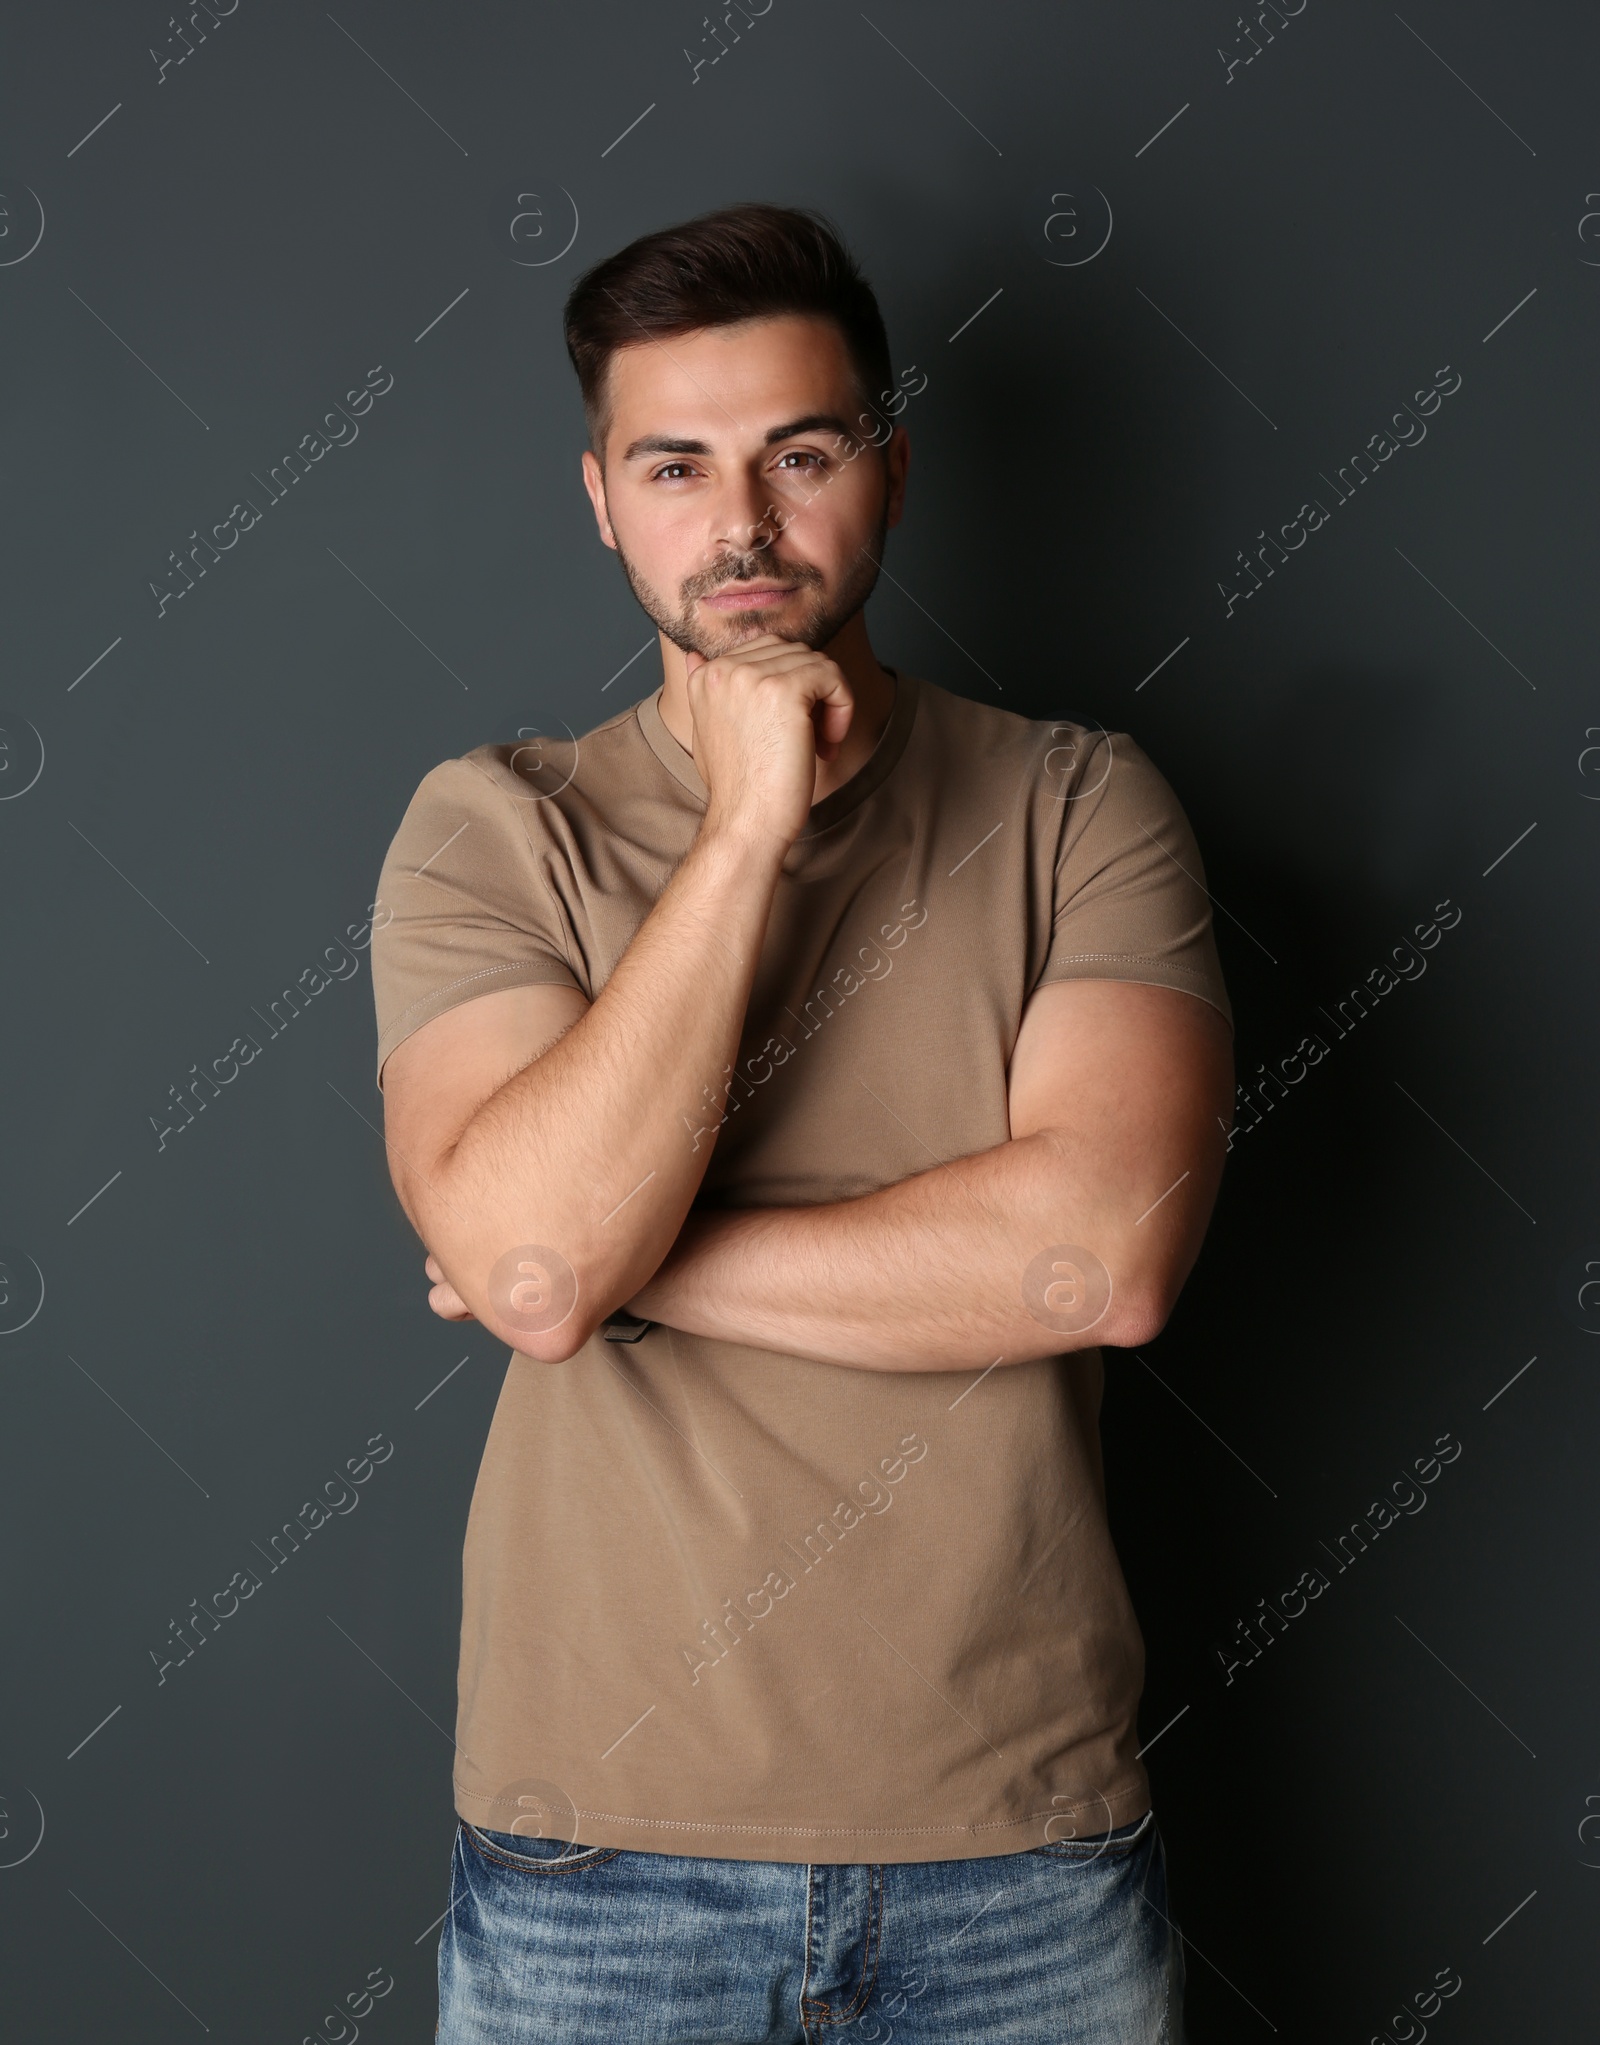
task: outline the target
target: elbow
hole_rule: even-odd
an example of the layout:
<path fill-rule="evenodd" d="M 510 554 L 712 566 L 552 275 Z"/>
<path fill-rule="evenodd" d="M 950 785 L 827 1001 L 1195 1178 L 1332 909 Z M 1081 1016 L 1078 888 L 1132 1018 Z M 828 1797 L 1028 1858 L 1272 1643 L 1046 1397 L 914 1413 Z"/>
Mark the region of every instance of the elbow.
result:
<path fill-rule="evenodd" d="M 566 1256 L 547 1245 L 523 1245 L 496 1258 L 474 1300 L 467 1301 L 486 1328 L 518 1354 L 546 1364 L 563 1364 L 578 1356 L 639 1287 L 640 1274 L 619 1271 L 600 1256 Z"/>
<path fill-rule="evenodd" d="M 578 1354 L 597 1327 L 586 1277 L 560 1252 L 545 1245 L 522 1245 L 497 1257 L 486 1276 L 475 1312 L 488 1329 L 516 1353 L 542 1363 L 565 1363 Z"/>
<path fill-rule="evenodd" d="M 515 1353 L 533 1361 L 548 1364 L 567 1363 L 582 1350 L 593 1331 L 574 1314 L 558 1326 L 547 1329 L 529 1329 L 498 1318 L 489 1321 L 490 1332 L 506 1343 Z"/>
<path fill-rule="evenodd" d="M 1127 1349 L 1136 1349 L 1155 1340 L 1165 1327 L 1176 1297 L 1158 1283 L 1145 1281 L 1114 1295 L 1098 1334 L 1100 1341 L 1109 1346 Z"/>
<path fill-rule="evenodd" d="M 599 1325 L 578 1298 L 560 1321 L 551 1322 L 541 1313 L 508 1313 L 501 1307 L 486 1317 L 489 1329 L 518 1354 L 537 1364 L 569 1364 L 585 1346 Z"/>
<path fill-rule="evenodd" d="M 573 1360 L 584 1347 L 588 1339 L 586 1334 L 576 1338 L 567 1336 L 565 1330 L 556 1330 L 545 1336 L 532 1338 L 524 1336 L 513 1346 L 533 1360 L 548 1364 L 564 1364 Z"/>
<path fill-rule="evenodd" d="M 1198 1243 L 1150 1244 L 1130 1249 L 1098 1337 L 1109 1345 L 1132 1350 L 1154 1341 L 1163 1331 L 1178 1302 L 1197 1255 Z"/>

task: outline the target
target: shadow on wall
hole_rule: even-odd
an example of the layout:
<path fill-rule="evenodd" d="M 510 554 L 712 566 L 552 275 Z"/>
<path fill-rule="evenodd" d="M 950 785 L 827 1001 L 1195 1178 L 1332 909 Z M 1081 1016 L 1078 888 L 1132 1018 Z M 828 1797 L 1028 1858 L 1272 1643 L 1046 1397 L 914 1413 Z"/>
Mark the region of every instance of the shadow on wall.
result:
<path fill-rule="evenodd" d="M 1430 673 L 1331 668 L 1306 629 L 1304 662 L 1289 667 L 1256 636 L 1227 641 L 1204 625 L 1167 678 L 1140 692 L 1151 664 L 1192 625 L 1216 562 L 1203 507 L 1237 465 L 1221 413 L 1179 401 L 1173 380 L 1148 377 L 1108 323 L 1104 294 L 1070 313 L 1044 294 L 945 345 L 955 278 L 981 278 L 993 264 L 979 245 L 954 250 L 940 278 L 899 310 L 891 339 L 901 363 L 910 334 L 930 391 L 905 413 L 913 444 L 910 505 L 888 555 L 893 574 L 933 623 L 886 580 L 880 597 L 915 660 L 950 688 L 1031 716 L 1074 715 L 1132 731 L 1172 780 L 1198 832 L 1213 893 L 1240 921 L 1217 911 L 1218 938 L 1244 1041 L 1275 1040 L 1287 1013 L 1320 994 L 1330 966 L 1426 912 L 1471 859 L 1447 787 L 1402 774 L 1446 709 L 1444 681 Z M 1114 275 L 1115 245 L 1104 258 L 1119 311 L 1133 284 Z"/>

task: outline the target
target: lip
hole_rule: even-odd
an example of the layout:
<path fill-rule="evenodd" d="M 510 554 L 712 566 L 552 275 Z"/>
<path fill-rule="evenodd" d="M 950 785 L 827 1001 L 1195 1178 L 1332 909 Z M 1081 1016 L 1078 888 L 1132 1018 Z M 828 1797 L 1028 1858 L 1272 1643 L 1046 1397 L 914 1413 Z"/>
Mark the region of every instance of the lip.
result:
<path fill-rule="evenodd" d="M 725 586 L 715 593 L 702 598 L 702 602 L 714 608 L 725 610 L 747 609 L 779 602 L 795 592 L 798 585 L 778 585 L 746 583 Z"/>

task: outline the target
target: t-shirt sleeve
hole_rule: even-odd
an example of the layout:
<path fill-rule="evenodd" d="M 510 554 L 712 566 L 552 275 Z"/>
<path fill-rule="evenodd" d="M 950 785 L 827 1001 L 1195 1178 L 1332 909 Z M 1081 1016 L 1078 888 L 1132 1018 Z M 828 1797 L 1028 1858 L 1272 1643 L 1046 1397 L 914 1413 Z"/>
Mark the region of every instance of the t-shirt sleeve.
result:
<path fill-rule="evenodd" d="M 1037 985 L 1068 979 L 1113 979 L 1170 986 L 1203 998 L 1234 1023 L 1212 928 L 1211 904 L 1198 845 L 1179 800 L 1160 771 L 1131 737 L 1120 732 L 1092 735 L 1079 767 L 1053 797 L 1062 811 L 1053 878 L 1053 928 Z"/>
<path fill-rule="evenodd" d="M 563 924 L 517 798 L 470 758 L 456 758 L 432 769 L 416 789 L 384 860 L 374 907 L 371 958 L 377 1025 L 377 1077 L 381 1089 L 383 1063 L 398 1043 L 426 1022 L 463 1001 L 518 985 L 555 984 L 584 990 L 569 961 Z"/>

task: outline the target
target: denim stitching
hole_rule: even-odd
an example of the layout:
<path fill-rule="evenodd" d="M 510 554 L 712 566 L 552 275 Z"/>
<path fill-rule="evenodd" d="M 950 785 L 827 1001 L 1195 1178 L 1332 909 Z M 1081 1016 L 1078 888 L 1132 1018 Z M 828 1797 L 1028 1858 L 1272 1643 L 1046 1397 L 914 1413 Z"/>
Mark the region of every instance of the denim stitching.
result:
<path fill-rule="evenodd" d="M 802 2025 L 807 2045 L 813 2045 L 811 2025 L 806 2013 L 808 2000 L 806 1993 L 811 1963 L 811 1934 L 813 1911 L 813 1895 L 815 1876 L 815 1865 L 807 1864 L 806 1919 L 803 1952 L 803 1972 L 799 2000 Z"/>
<path fill-rule="evenodd" d="M 520 1873 L 543 1874 L 565 1873 L 593 1867 L 618 1856 L 625 1848 L 595 1849 L 582 1855 L 546 1862 L 511 1858 L 483 1836 L 469 1821 L 463 1826 L 472 1844 L 481 1856 Z"/>
<path fill-rule="evenodd" d="M 884 1871 L 881 1865 L 874 1864 L 869 1867 L 869 1913 L 861 1981 L 852 2001 L 836 2013 L 831 2002 L 820 1998 L 809 1998 L 810 2006 L 822 2024 L 837 2024 L 853 2020 L 870 1998 L 881 1958 L 884 1884 Z M 802 1992 L 802 2008 L 804 2012 L 808 2000 Z"/>
<path fill-rule="evenodd" d="M 1146 1825 L 1119 1840 L 1109 1841 L 1101 1846 L 1097 1852 L 1080 1856 L 1075 1852 L 1061 1850 L 1087 1845 L 1088 1840 L 1071 1840 L 1049 1841 L 1027 1851 L 1036 1856 L 1085 1864 L 1108 1858 L 1123 1857 L 1145 1844 L 1153 1825 Z M 1153 1818 L 1153 1813 L 1146 1813 L 1147 1817 Z"/>
<path fill-rule="evenodd" d="M 875 1983 L 882 1954 L 885 1887 L 884 1867 L 874 1863 L 869 1873 L 869 1918 L 862 1980 L 855 1999 L 835 2021 L 853 2019 L 869 2000 Z"/>

